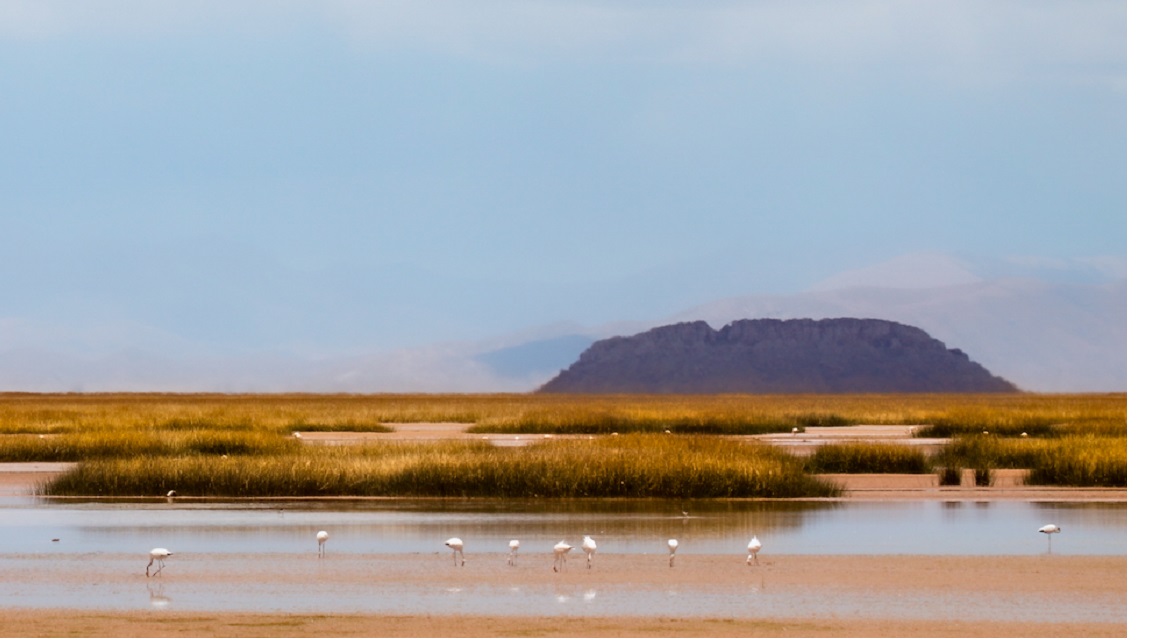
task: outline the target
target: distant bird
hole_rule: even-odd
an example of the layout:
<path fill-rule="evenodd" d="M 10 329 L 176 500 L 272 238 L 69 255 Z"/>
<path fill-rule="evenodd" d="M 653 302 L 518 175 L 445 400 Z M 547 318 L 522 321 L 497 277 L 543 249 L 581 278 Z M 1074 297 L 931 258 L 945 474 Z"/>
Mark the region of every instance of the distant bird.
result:
<path fill-rule="evenodd" d="M 1048 537 L 1048 541 L 1049 545 L 1048 552 L 1051 553 L 1051 534 L 1061 533 L 1061 528 L 1054 524 L 1047 524 L 1040 528 L 1038 532 L 1046 534 Z"/>
<path fill-rule="evenodd" d="M 676 539 L 669 539 L 667 542 L 667 546 L 669 550 L 669 567 L 673 567 L 676 553 L 679 544 Z"/>
<path fill-rule="evenodd" d="M 1022 432 L 1020 437 L 1027 438 L 1028 436 L 1027 432 Z"/>
<path fill-rule="evenodd" d="M 168 498 L 175 497 L 177 494 L 175 490 L 169 490 L 166 495 Z"/>
<path fill-rule="evenodd" d="M 587 566 L 589 570 L 592 565 L 592 558 L 597 549 L 597 544 L 590 536 L 584 535 L 581 546 L 582 550 L 587 554 Z"/>
<path fill-rule="evenodd" d="M 759 564 L 757 555 L 763 546 L 756 536 L 754 536 L 748 543 L 747 548 L 749 554 L 746 561 L 748 565 Z"/>
<path fill-rule="evenodd" d="M 553 566 L 553 571 L 558 572 L 561 567 L 566 565 L 566 555 L 572 548 L 572 546 L 561 540 L 562 541 L 553 546 L 554 559 Z"/>
<path fill-rule="evenodd" d="M 297 431 L 293 432 L 292 436 L 297 439 L 301 439 L 302 437 L 301 433 Z"/>
<path fill-rule="evenodd" d="M 454 565 L 456 564 L 457 554 L 459 559 L 458 566 L 464 566 L 465 562 L 463 551 L 463 541 L 459 538 L 454 537 L 447 540 L 444 544 L 453 550 L 452 556 Z"/>
<path fill-rule="evenodd" d="M 793 427 L 791 431 L 791 433 L 794 437 L 798 432 L 799 431 L 797 427 Z"/>
<path fill-rule="evenodd" d="M 508 566 L 514 566 L 518 557 L 518 550 L 521 542 L 517 539 L 513 539 L 509 541 L 509 551 L 507 561 Z"/>
<path fill-rule="evenodd" d="M 150 553 L 150 560 L 146 568 L 146 576 L 149 576 L 150 568 L 154 562 L 158 564 L 157 570 L 153 575 L 158 576 L 164 567 L 165 566 L 164 559 L 172 555 L 170 551 L 164 548 L 153 548 Z"/>
<path fill-rule="evenodd" d="M 325 543 L 329 538 L 329 534 L 326 530 L 321 530 L 316 534 L 316 538 L 318 545 L 318 557 L 323 557 L 325 554 Z"/>

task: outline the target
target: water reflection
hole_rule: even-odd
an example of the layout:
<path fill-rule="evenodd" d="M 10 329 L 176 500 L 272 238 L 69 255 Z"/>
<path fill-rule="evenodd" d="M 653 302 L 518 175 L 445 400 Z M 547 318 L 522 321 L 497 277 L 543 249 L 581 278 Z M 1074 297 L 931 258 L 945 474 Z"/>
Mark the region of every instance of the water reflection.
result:
<path fill-rule="evenodd" d="M 0 532 L 9 553 L 64 553 L 129 552 L 165 547 L 184 553 L 316 553 L 316 530 L 330 531 L 329 552 L 349 554 L 442 553 L 445 538 L 463 537 L 469 552 L 508 554 L 508 539 L 520 540 L 519 552 L 551 554 L 556 542 L 594 536 L 602 553 L 668 553 L 668 540 L 678 540 L 677 555 L 728 553 L 747 555 L 746 542 L 754 536 L 763 542 L 762 554 L 856 554 L 1001 555 L 1046 553 L 1048 540 L 1035 530 L 1050 521 L 1062 526 L 1057 554 L 1126 555 L 1126 503 L 929 502 L 771 502 L 737 501 L 696 502 L 623 500 L 539 502 L 475 500 L 395 501 L 363 500 L 238 502 L 180 500 L 170 505 L 164 499 L 132 502 L 24 501 L 0 502 Z"/>
<path fill-rule="evenodd" d="M 155 585 L 148 583 L 149 600 L 152 607 L 159 609 L 167 608 L 171 603 L 171 599 L 164 594 L 164 584 L 161 582 Z"/>

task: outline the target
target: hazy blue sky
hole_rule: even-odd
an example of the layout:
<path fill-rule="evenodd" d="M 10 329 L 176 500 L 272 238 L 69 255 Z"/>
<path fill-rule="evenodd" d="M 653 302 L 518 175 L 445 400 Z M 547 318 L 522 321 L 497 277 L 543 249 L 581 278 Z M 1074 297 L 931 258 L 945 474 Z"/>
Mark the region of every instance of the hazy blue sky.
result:
<path fill-rule="evenodd" d="M 721 296 L 802 291 L 842 272 L 920 252 L 960 256 L 978 265 L 1044 265 L 1047 274 L 1099 266 L 1111 278 L 1126 274 L 1126 4 L 1121 1 L 992 1 L 436 2 L 4 1 L 0 12 L 0 351 L 26 346 L 93 352 L 127 347 L 198 350 L 260 349 L 323 355 L 465 340 L 552 323 L 590 324 L 657 317 Z"/>

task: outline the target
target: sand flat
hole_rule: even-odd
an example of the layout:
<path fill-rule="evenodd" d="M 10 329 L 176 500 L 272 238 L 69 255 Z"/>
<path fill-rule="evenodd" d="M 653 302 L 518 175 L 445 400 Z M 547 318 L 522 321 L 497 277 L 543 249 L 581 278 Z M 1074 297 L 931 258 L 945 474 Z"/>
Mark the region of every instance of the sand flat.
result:
<path fill-rule="evenodd" d="M 562 572 L 551 572 L 551 558 L 539 553 L 522 558 L 519 567 L 507 567 L 501 554 L 477 554 L 465 569 L 454 567 L 447 554 L 411 554 L 362 558 L 333 554 L 326 558 L 267 559 L 237 564 L 189 554 L 169 561 L 163 580 L 146 579 L 130 561 L 124 570 L 93 576 L 76 575 L 68 566 L 46 566 L 39 578 L 62 591 L 88 583 L 138 599 L 123 611 L 68 609 L 62 604 L 43 609 L 5 609 L 0 620 L 0 636 L 358 636 L 479 637 L 502 636 L 1009 636 L 1126 636 L 1126 557 L 1042 556 L 1024 557 L 850 556 L 777 556 L 748 567 L 739 556 L 683 556 L 673 570 L 659 557 L 647 554 L 603 555 L 591 571 L 574 561 Z M 460 602 L 492 592 L 509 593 L 513 600 L 526 594 L 558 594 L 567 604 L 523 610 L 510 607 L 506 614 L 455 612 L 450 605 L 432 602 L 408 611 L 399 603 L 372 599 L 374 610 L 317 610 L 289 595 L 314 591 L 368 595 L 416 588 Z M 714 614 L 689 610 L 651 615 L 631 614 L 600 606 L 639 590 L 686 603 L 695 595 L 738 593 L 760 605 L 739 611 Z M 181 609 L 182 595 L 194 589 L 218 589 L 242 604 L 246 594 L 264 592 L 283 599 L 283 612 L 235 610 L 235 606 L 203 610 Z M 146 593 L 158 589 L 172 597 L 149 608 Z"/>

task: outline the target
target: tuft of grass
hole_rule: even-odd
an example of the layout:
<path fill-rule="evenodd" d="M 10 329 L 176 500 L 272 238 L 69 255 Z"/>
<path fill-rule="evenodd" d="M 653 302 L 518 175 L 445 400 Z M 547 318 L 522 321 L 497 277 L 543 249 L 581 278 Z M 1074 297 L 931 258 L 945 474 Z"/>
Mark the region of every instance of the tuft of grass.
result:
<path fill-rule="evenodd" d="M 994 478 L 994 473 L 990 468 L 984 467 L 978 467 L 973 470 L 974 474 L 974 482 L 976 486 L 991 486 Z"/>
<path fill-rule="evenodd" d="M 938 473 L 940 486 L 960 486 L 962 479 L 962 469 L 956 466 L 948 465 L 941 468 Z"/>

